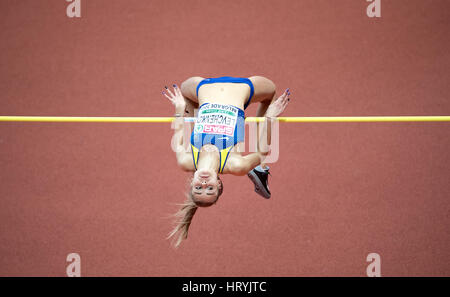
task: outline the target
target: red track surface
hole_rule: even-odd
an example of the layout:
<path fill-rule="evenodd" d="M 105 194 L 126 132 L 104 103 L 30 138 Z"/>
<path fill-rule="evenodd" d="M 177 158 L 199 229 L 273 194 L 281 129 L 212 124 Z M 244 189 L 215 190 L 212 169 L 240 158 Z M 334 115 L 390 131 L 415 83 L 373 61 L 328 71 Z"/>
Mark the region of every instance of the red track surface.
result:
<path fill-rule="evenodd" d="M 270 186 L 274 196 L 269 201 L 256 195 L 247 177 L 224 176 L 224 193 L 217 205 L 197 212 L 192 224 L 189 239 L 175 252 L 164 238 L 171 229 L 171 220 L 166 218 L 184 198 L 186 175 L 178 169 L 170 144 L 172 131 L 169 124 L 0 123 L 0 276 L 64 276 L 69 252 L 80 253 L 82 276 L 365 276 L 366 256 L 372 252 L 380 253 L 382 276 L 450 275 L 450 186 L 449 123 L 349 123 L 281 124 L 281 158 L 272 167 Z M 361 0 L 247 1 L 136 1 L 83 1 L 82 19 L 68 19 L 65 14 L 66 1 L 1 0 L 0 5 L 0 78 L 1 115 L 94 116 L 171 116 L 174 110 L 160 93 L 164 85 L 178 83 L 191 76 L 213 77 L 226 75 L 241 76 L 263 75 L 273 80 L 281 91 L 290 86 L 293 99 L 284 116 L 441 115 L 450 115 L 450 41 L 449 36 L 450 2 L 446 0 L 424 1 L 382 1 L 382 18 L 370 20 L 365 12 L 368 2 Z M 254 116 L 256 107 L 251 105 L 246 115 Z"/>

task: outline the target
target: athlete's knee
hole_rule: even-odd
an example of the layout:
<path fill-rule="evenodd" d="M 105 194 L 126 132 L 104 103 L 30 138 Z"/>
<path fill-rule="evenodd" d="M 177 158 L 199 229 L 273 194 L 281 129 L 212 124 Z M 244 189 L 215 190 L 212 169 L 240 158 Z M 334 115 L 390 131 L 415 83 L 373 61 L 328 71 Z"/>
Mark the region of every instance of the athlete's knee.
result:
<path fill-rule="evenodd" d="M 263 99 L 259 101 L 271 101 L 276 92 L 276 87 L 275 83 L 271 80 L 265 77 L 261 76 L 251 76 L 250 79 L 258 90 L 259 97 Z"/>
<path fill-rule="evenodd" d="M 276 86 L 274 82 L 268 78 L 263 76 L 254 76 L 250 77 L 250 79 L 255 82 L 265 86 L 267 88 L 275 90 L 276 88 Z"/>
<path fill-rule="evenodd" d="M 191 77 L 182 82 L 180 86 L 180 89 L 183 95 L 184 96 L 195 102 L 197 101 L 196 91 L 196 87 L 197 85 L 202 79 L 201 77 L 195 76 L 196 77 Z"/>

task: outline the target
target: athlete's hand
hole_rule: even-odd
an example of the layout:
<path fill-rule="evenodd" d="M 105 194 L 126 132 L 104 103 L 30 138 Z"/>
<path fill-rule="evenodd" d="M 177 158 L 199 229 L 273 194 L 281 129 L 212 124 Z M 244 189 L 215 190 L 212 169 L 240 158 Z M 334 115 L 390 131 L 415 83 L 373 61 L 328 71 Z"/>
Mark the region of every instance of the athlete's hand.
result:
<path fill-rule="evenodd" d="M 174 84 L 173 87 L 174 87 L 174 91 L 173 92 L 166 86 L 165 85 L 165 90 L 161 93 L 175 106 L 176 110 L 182 111 L 184 113 L 185 108 L 186 106 L 186 102 L 180 90 L 177 85 Z"/>
<path fill-rule="evenodd" d="M 285 109 L 290 99 L 289 96 L 290 94 L 289 89 L 285 89 L 287 90 L 277 99 L 270 104 L 266 112 L 265 116 L 270 117 L 278 117 Z"/>

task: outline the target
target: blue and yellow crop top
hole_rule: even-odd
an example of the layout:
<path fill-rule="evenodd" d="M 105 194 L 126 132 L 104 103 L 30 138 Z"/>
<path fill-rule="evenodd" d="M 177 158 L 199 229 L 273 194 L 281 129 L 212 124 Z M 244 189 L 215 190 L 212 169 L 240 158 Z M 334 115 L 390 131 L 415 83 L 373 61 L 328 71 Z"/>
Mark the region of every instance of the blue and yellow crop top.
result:
<path fill-rule="evenodd" d="M 197 169 L 198 161 L 201 147 L 206 144 L 210 144 L 214 145 L 219 149 L 220 163 L 219 173 L 222 173 L 231 149 L 239 142 L 245 141 L 245 118 L 244 111 L 241 109 L 232 105 L 212 103 L 205 103 L 200 106 L 191 137 L 191 145 L 192 153 L 195 169 Z"/>
<path fill-rule="evenodd" d="M 232 105 L 215 103 L 204 103 L 199 108 L 193 131 L 191 135 L 191 146 L 194 165 L 197 170 L 197 166 L 201 147 L 206 144 L 210 144 L 214 145 L 219 149 L 220 161 L 219 173 L 222 173 L 231 150 L 238 142 L 243 142 L 245 138 L 245 115 L 244 110 Z M 249 85 L 251 90 L 249 98 L 245 104 L 244 109 L 248 106 L 253 95 L 254 91 L 252 82 L 247 78 L 227 77 L 211 78 L 202 80 L 197 87 L 197 97 L 199 87 L 203 84 L 222 82 L 245 83 Z"/>

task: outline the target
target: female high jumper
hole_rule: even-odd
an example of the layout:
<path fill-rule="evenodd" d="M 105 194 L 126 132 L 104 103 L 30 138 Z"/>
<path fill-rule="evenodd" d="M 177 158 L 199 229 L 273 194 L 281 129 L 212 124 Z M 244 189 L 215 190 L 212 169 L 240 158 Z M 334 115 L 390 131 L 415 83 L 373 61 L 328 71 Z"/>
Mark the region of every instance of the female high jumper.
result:
<path fill-rule="evenodd" d="M 248 175 L 255 185 L 255 192 L 268 199 L 270 195 L 267 181 L 270 168 L 263 162 L 269 151 L 270 139 L 270 121 L 281 114 L 288 104 L 290 92 L 287 88 L 282 95 L 275 100 L 276 87 L 272 81 L 262 76 L 254 76 L 247 78 L 225 76 L 217 78 L 192 77 L 184 81 L 180 87 L 173 83 L 173 92 L 166 86 L 162 94 L 175 105 L 174 135 L 177 163 L 185 171 L 194 172 L 189 184 L 187 199 L 175 215 L 177 219 L 175 227 L 167 238 L 171 238 L 178 233 L 173 246 L 178 247 L 183 240 L 187 238 L 189 226 L 198 207 L 207 207 L 215 204 L 223 191 L 223 184 L 218 174 L 230 174 L 239 176 Z M 244 111 L 250 103 L 259 103 L 256 117 L 265 117 L 264 124 L 258 126 L 259 147 L 258 152 L 251 153 L 244 156 L 237 149 L 239 143 L 244 141 L 245 125 L 245 116 Z M 194 111 L 198 108 L 194 127 L 190 139 L 190 151 L 184 150 L 184 117 L 194 117 Z"/>

